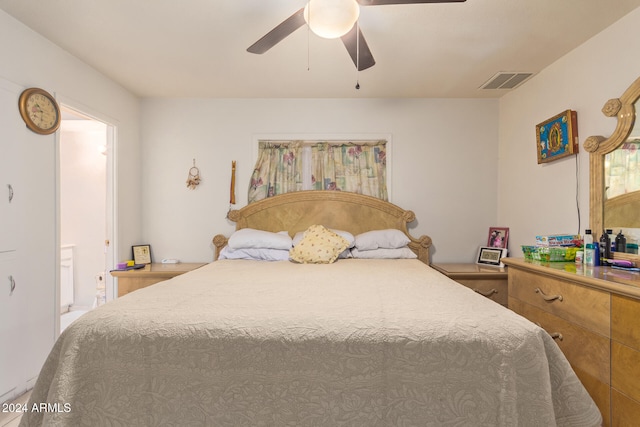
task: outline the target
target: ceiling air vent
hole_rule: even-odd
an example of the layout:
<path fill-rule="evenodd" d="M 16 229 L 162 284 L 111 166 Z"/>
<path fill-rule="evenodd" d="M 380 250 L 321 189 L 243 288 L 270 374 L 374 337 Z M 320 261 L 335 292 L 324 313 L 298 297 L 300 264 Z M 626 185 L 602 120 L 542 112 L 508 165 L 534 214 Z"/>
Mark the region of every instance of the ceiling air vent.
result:
<path fill-rule="evenodd" d="M 499 72 L 490 79 L 479 88 L 484 89 L 512 89 L 516 87 L 533 75 L 533 73 L 502 72 Z"/>

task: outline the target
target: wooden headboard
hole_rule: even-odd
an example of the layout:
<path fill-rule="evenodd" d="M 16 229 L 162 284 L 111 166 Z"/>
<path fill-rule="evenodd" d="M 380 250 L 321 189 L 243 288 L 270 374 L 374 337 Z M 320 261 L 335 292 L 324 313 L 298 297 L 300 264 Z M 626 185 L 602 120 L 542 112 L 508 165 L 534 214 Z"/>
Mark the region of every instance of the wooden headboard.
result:
<path fill-rule="evenodd" d="M 369 196 L 337 191 L 299 191 L 276 196 L 255 202 L 240 209 L 230 211 L 228 217 L 236 223 L 236 230 L 250 228 L 274 232 L 287 230 L 292 237 L 299 231 L 305 231 L 310 225 L 319 224 L 329 228 L 348 231 L 354 235 L 373 230 L 392 228 L 402 230 L 411 240 L 409 246 L 423 263 L 430 264 L 429 249 L 431 245 L 431 237 L 424 235 L 416 239 L 409 234 L 407 224 L 415 220 L 415 215 L 412 211 L 403 209 L 391 203 Z M 213 240 L 215 248 L 215 259 L 218 259 L 220 251 L 227 243 L 228 238 L 222 235 L 216 235 Z"/>

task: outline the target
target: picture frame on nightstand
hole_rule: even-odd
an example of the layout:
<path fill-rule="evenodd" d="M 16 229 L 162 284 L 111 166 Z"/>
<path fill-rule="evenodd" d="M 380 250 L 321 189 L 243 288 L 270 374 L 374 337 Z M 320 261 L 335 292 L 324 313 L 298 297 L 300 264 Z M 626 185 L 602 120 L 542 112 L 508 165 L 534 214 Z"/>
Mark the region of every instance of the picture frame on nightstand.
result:
<path fill-rule="evenodd" d="M 508 227 L 490 227 L 488 236 L 487 247 L 504 248 L 506 249 L 508 247 L 509 229 Z"/>
<path fill-rule="evenodd" d="M 487 247 L 480 247 L 478 253 L 476 264 L 489 265 L 500 267 L 505 267 L 501 259 L 507 256 L 507 248 Z"/>
<path fill-rule="evenodd" d="M 138 265 L 151 264 L 152 262 L 151 252 L 150 245 L 147 244 L 143 245 L 136 245 L 132 246 L 132 249 L 134 264 Z"/>

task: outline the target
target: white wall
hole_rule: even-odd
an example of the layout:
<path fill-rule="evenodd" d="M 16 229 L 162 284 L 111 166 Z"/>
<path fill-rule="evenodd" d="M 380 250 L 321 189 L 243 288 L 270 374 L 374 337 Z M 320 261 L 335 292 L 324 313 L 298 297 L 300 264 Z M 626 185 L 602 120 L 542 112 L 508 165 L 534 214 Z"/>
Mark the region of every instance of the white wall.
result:
<path fill-rule="evenodd" d="M 141 188 L 139 130 L 139 100 L 134 96 L 89 66 L 23 25 L 4 12 L 0 11 L 0 76 L 22 87 L 40 87 L 54 94 L 59 101 L 75 109 L 117 126 L 117 186 L 116 193 L 118 209 L 117 215 L 118 231 L 117 239 L 120 246 L 119 259 L 129 256 L 131 243 L 140 237 L 140 194 Z M 31 148 L 32 159 L 37 159 L 38 163 L 33 165 L 33 179 L 41 188 L 46 205 L 38 215 L 38 219 L 52 233 L 55 229 L 55 166 L 56 162 L 55 143 L 48 142 Z M 55 246 L 50 235 L 43 242 L 46 253 L 41 254 L 53 262 Z M 53 280 L 54 273 L 48 268 L 43 270 L 43 280 Z"/>
<path fill-rule="evenodd" d="M 478 246 L 486 243 L 489 227 L 497 224 L 496 198 L 498 138 L 498 100 L 445 99 L 147 99 L 142 102 L 143 170 L 143 243 L 151 244 L 154 260 L 170 257 L 188 261 L 211 261 L 213 256 L 212 237 L 219 233 L 229 235 L 235 226 L 225 218 L 229 205 L 229 189 L 232 159 L 237 161 L 236 195 L 238 208 L 246 205 L 249 180 L 254 165 L 253 144 L 257 136 L 290 134 L 294 137 L 328 135 L 390 135 L 392 140 L 391 157 L 391 202 L 416 213 L 417 220 L 412 231 L 414 235 L 429 234 L 434 242 L 433 261 L 472 261 L 476 255 Z M 194 191 L 186 188 L 186 179 L 194 157 L 203 181 Z"/>
<path fill-rule="evenodd" d="M 632 36 L 640 25 L 640 9 L 636 9 L 619 21 L 562 58 L 519 88 L 500 99 L 499 161 L 500 171 L 498 185 L 498 223 L 510 227 L 510 244 L 512 256 L 522 256 L 520 245 L 533 244 L 537 234 L 575 233 L 589 227 L 589 169 L 588 154 L 581 145 L 591 135 L 611 136 L 617 119 L 605 117 L 600 110 L 608 99 L 620 97 L 628 86 L 640 76 L 640 38 Z M 578 116 L 578 131 L 580 143 L 578 191 L 580 218 L 579 224 L 576 203 L 576 169 L 574 157 L 562 159 L 542 165 L 537 165 L 535 125 L 567 109 L 577 110 Z"/>

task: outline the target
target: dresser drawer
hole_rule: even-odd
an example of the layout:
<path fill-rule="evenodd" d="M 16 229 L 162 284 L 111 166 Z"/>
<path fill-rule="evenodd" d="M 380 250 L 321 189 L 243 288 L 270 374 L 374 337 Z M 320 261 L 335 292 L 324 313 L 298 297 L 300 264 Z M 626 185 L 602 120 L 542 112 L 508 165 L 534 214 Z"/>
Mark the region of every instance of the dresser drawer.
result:
<path fill-rule="evenodd" d="M 602 383 L 609 384 L 610 380 L 610 342 L 609 338 L 590 331 L 578 325 L 572 323 L 541 309 L 513 298 L 509 298 L 509 305 L 510 309 L 542 327 L 552 336 L 573 367 L 577 368 L 590 375 Z"/>
<path fill-rule="evenodd" d="M 603 418 L 603 427 L 608 427 L 610 423 L 612 407 L 611 398 L 611 386 L 607 383 L 603 383 L 575 366 L 572 366 L 576 374 L 598 407 Z"/>
<path fill-rule="evenodd" d="M 172 278 L 196 269 L 202 267 L 205 263 L 185 263 L 169 264 L 153 263 L 146 265 L 143 269 L 121 271 L 117 270 L 111 271 L 111 275 L 118 279 L 117 288 L 118 286 L 118 297 L 121 297 L 129 293 L 137 290 Z"/>
<path fill-rule="evenodd" d="M 614 427 L 625 427 L 637 425 L 640 418 L 640 404 L 637 402 L 628 398 L 614 389 L 611 390 L 612 411 L 613 415 L 611 425 Z"/>
<path fill-rule="evenodd" d="M 624 345 L 612 339 L 611 344 L 611 352 L 612 356 L 611 367 L 612 368 L 611 381 L 612 388 L 614 388 L 636 401 L 640 401 L 640 383 L 637 378 L 640 378 L 640 352 Z"/>
<path fill-rule="evenodd" d="M 611 338 L 637 350 L 640 350 L 640 328 L 634 327 L 640 318 L 640 301 L 625 297 L 616 295 L 612 295 L 611 300 Z"/>
<path fill-rule="evenodd" d="M 508 286 L 509 296 L 515 298 L 544 310 L 568 321 L 577 324 L 606 337 L 610 337 L 610 293 L 586 287 L 556 278 L 513 268 L 509 271 Z"/>
<path fill-rule="evenodd" d="M 504 306 L 507 306 L 507 279 L 501 280 L 496 279 L 492 280 L 472 279 L 454 279 L 459 283 L 492 300 Z"/>
<path fill-rule="evenodd" d="M 450 278 L 484 296 L 504 306 L 507 306 L 508 295 L 507 276 L 508 274 L 505 268 L 466 263 L 443 263 L 439 264 L 431 264 L 433 268 Z"/>

